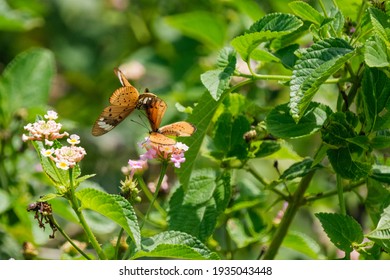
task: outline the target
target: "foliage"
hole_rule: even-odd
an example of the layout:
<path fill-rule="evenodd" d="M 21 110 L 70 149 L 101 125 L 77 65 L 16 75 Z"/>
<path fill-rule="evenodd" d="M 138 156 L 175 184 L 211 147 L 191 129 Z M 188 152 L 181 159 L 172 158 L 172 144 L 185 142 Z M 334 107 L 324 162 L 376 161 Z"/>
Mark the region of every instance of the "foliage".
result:
<path fill-rule="evenodd" d="M 289 6 L 268 3 L 275 9 L 266 13 L 255 1 L 213 1 L 197 9 L 189 2 L 183 10 L 171 4 L 156 6 L 151 10 L 137 1 L 131 6 L 103 8 L 97 4 L 86 23 L 76 16 L 81 12 L 65 1 L 55 1 L 47 6 L 34 1 L 28 4 L 18 0 L 12 5 L 0 4 L 0 29 L 4 32 L 34 36 L 30 31 L 35 29 L 52 35 L 54 44 L 31 49 L 23 48 L 22 39 L 14 48 L 1 41 L 10 50 L 2 60 L 7 64 L 0 79 L 0 184 L 0 258 L 45 258 L 45 254 L 25 245 L 22 257 L 19 249 L 22 243 L 35 245 L 39 251 L 47 241 L 48 234 L 39 228 L 49 226 L 55 235 L 61 234 L 75 250 L 61 249 L 57 258 L 86 259 L 129 259 L 152 258 L 203 259 L 335 259 L 343 252 L 342 258 L 349 259 L 359 253 L 359 259 L 389 259 L 390 169 L 386 155 L 390 145 L 390 102 L 389 41 L 390 4 L 373 1 L 324 2 L 319 0 L 312 6 L 302 1 L 281 1 Z M 140 159 L 147 157 L 149 169 L 145 172 L 146 161 L 129 161 L 118 195 L 119 168 L 126 162 L 124 158 L 142 151 L 133 147 L 147 131 L 126 129 L 124 124 L 100 139 L 89 137 L 90 126 L 104 105 L 100 95 L 116 87 L 108 81 L 106 72 L 118 64 L 123 69 L 130 69 L 128 77 L 142 87 L 148 86 L 171 106 L 174 101 L 181 114 L 169 105 L 165 121 L 183 119 L 182 113 L 188 113 L 187 120 L 198 128 L 192 136 L 179 140 L 190 148 L 181 155 L 186 161 L 174 167 L 169 159 L 176 152 L 159 150 L 151 161 L 149 149 Z M 55 151 L 65 147 L 58 137 L 27 135 L 23 140 L 30 140 L 38 156 L 22 142 L 22 127 L 36 116 L 45 115 L 48 103 L 66 118 L 62 124 L 69 130 L 76 130 L 81 136 L 87 155 L 63 166 Z M 52 20 L 49 10 L 62 15 L 54 32 L 44 20 Z M 117 40 L 114 46 L 101 40 L 99 52 L 89 40 L 103 37 Z M 66 81 L 66 87 L 52 89 L 55 62 L 58 66 L 56 79 Z M 81 235 L 69 237 L 65 231 L 67 224 L 84 230 Z M 74 44 L 64 41 L 63 24 L 74 38 Z M 44 117 L 37 117 L 35 122 L 48 124 L 51 116 L 48 112 Z M 67 141 L 74 148 L 78 138 L 71 135 Z M 38 157 L 43 172 L 32 169 Z M 95 29 L 90 28 L 98 19 L 106 21 Z M 156 74 L 143 74 L 143 67 Z M 322 231 L 330 240 L 323 241 Z M 79 32 L 80 22 L 86 27 Z M 78 6 L 86 11 L 92 7 Z M 128 42 L 129 35 L 137 41 Z M 147 185 L 154 185 L 152 192 Z"/>

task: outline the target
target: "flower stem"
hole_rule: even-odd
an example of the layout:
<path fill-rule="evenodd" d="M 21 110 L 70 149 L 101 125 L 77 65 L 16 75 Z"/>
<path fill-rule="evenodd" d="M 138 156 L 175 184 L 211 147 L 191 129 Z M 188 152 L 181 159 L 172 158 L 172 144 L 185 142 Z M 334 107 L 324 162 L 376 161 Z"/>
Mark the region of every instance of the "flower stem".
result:
<path fill-rule="evenodd" d="M 86 221 L 85 218 L 80 209 L 78 201 L 76 198 L 75 194 L 75 190 L 73 180 L 73 175 L 72 168 L 70 168 L 69 171 L 70 186 L 69 193 L 69 198 L 71 205 L 77 216 L 82 227 L 83 227 L 86 234 L 91 244 L 94 248 L 99 257 L 99 258 L 104 260 L 107 259 L 107 258 L 93 233 Z"/>
<path fill-rule="evenodd" d="M 143 180 L 142 176 L 138 175 L 135 175 L 135 177 L 138 183 L 145 195 L 148 199 L 151 202 L 153 199 L 153 195 L 149 189 L 146 185 L 144 180 Z M 162 216 L 166 216 L 166 212 L 165 211 L 158 202 L 159 201 L 155 201 L 155 206 L 158 211 L 159 211 Z"/>
<path fill-rule="evenodd" d="M 152 201 L 151 201 L 149 206 L 145 215 L 145 219 L 143 220 L 141 226 L 140 224 L 140 229 L 142 229 L 145 223 L 145 222 L 148 218 L 155 201 L 156 201 L 164 176 L 165 176 L 168 165 L 168 163 L 167 161 L 163 161 L 159 178 L 154 194 Z"/>
<path fill-rule="evenodd" d="M 118 235 L 116 244 L 115 249 L 115 255 L 114 259 L 117 260 L 119 259 L 119 251 L 122 235 L 124 231 L 124 230 L 125 229 L 121 228 Z"/>
<path fill-rule="evenodd" d="M 276 231 L 271 243 L 263 257 L 264 260 L 269 260 L 274 259 L 283 241 L 283 240 L 287 233 L 291 223 L 295 216 L 299 208 L 302 204 L 304 194 L 309 186 L 310 182 L 314 175 L 314 171 L 310 171 L 305 177 L 303 177 L 288 206 L 279 226 Z"/>
<path fill-rule="evenodd" d="M 90 260 L 92 259 L 84 252 L 84 251 L 80 249 L 66 233 L 60 226 L 52 216 L 51 220 L 58 230 L 69 243 L 83 256 L 87 259 Z"/>

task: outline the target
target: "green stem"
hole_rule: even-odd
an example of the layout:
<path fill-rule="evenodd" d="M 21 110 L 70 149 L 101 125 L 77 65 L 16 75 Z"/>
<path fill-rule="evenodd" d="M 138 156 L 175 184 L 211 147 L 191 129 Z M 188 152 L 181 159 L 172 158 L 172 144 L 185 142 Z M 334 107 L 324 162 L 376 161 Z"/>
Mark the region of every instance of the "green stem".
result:
<path fill-rule="evenodd" d="M 263 257 L 264 260 L 269 260 L 274 259 L 283 241 L 283 240 L 287 233 L 291 223 L 295 216 L 299 208 L 302 204 L 304 194 L 309 186 L 314 174 L 314 171 L 312 171 L 303 177 L 288 206 L 279 226 L 276 231 L 271 243 Z"/>
<path fill-rule="evenodd" d="M 342 215 L 346 215 L 346 209 L 344 197 L 343 195 L 344 191 L 342 183 L 342 179 L 340 175 L 338 174 L 336 175 L 337 185 L 337 190 L 339 202 L 340 208 L 340 212 Z"/>
<path fill-rule="evenodd" d="M 124 230 L 125 229 L 121 228 L 118 235 L 116 244 L 115 249 L 115 255 L 114 259 L 117 260 L 119 259 L 119 251 L 122 235 L 124 231 Z"/>
<path fill-rule="evenodd" d="M 140 224 L 140 229 L 142 229 L 145 223 L 145 222 L 148 218 L 152 208 L 153 208 L 154 203 L 156 200 L 158 196 L 159 191 L 161 187 L 162 182 L 164 177 L 165 176 L 168 165 L 168 163 L 167 161 L 163 161 L 159 178 L 154 194 L 152 201 L 151 201 L 149 206 L 145 215 L 145 219 L 143 220 L 141 226 Z"/>
<path fill-rule="evenodd" d="M 330 192 L 321 193 L 314 195 L 309 196 L 304 199 L 304 204 L 309 203 L 311 203 L 317 200 L 333 196 L 337 194 L 338 192 L 338 188 L 337 190 L 329 191 Z M 347 192 L 351 191 L 356 188 L 359 187 L 365 183 L 364 179 L 363 181 L 359 181 L 352 184 L 344 187 L 342 191 Z"/>
<path fill-rule="evenodd" d="M 85 218 L 80 209 L 78 201 L 75 195 L 75 190 L 73 180 L 73 175 L 72 168 L 70 168 L 69 171 L 70 186 L 69 193 L 69 199 L 72 207 L 76 214 L 78 218 L 80 223 L 84 229 L 85 232 L 91 244 L 94 248 L 100 259 L 104 260 L 107 259 L 102 249 L 93 233 L 85 219 Z"/>
<path fill-rule="evenodd" d="M 135 174 L 134 176 L 136 179 L 143 192 L 149 201 L 150 203 L 153 199 L 153 195 L 149 189 L 146 185 L 144 180 L 143 179 L 141 175 Z M 162 208 L 158 202 L 159 201 L 155 201 L 155 208 L 159 211 L 162 216 L 166 216 L 166 211 Z"/>
<path fill-rule="evenodd" d="M 84 256 L 86 259 L 91 260 L 89 256 L 74 243 L 73 241 L 59 225 L 54 218 L 55 217 L 51 217 L 51 220 L 58 230 L 69 243 L 83 256 Z"/>

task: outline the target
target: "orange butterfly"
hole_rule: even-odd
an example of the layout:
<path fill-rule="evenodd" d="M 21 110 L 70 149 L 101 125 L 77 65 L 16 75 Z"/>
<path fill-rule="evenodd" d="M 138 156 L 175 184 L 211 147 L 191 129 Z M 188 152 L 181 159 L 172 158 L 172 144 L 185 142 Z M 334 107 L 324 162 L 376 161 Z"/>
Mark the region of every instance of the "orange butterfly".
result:
<path fill-rule="evenodd" d="M 156 96 L 151 93 L 145 93 L 140 95 L 136 88 L 132 86 L 121 71 L 117 68 L 115 68 L 114 71 L 122 85 L 122 87 L 114 91 L 109 100 L 111 105 L 105 108 L 95 122 L 92 131 L 92 135 L 99 136 L 104 134 L 110 131 L 114 128 L 120 123 L 130 114 L 136 109 L 143 109 L 145 104 L 150 100 Z"/>
<path fill-rule="evenodd" d="M 177 122 L 161 127 L 159 127 L 163 116 L 166 110 L 167 106 L 165 102 L 161 99 L 156 96 L 149 98 L 144 107 L 147 116 L 152 129 L 150 133 L 149 139 L 152 145 L 157 145 L 168 146 L 177 144 L 175 140 L 167 136 L 177 136 L 181 137 L 186 136 L 190 136 L 196 131 L 196 127 L 190 123 L 183 121 Z"/>

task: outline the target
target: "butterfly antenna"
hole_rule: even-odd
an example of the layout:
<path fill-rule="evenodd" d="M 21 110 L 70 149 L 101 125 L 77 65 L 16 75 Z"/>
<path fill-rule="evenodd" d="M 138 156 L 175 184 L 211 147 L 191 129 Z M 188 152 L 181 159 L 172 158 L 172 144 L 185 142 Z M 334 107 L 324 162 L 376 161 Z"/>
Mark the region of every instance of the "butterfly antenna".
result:
<path fill-rule="evenodd" d="M 135 123 L 136 123 L 141 126 L 147 129 L 148 133 L 150 130 L 148 127 L 148 126 L 145 121 L 144 118 L 141 117 L 141 115 L 138 115 L 138 116 L 140 120 L 141 121 L 139 121 L 132 119 L 130 120 Z"/>

